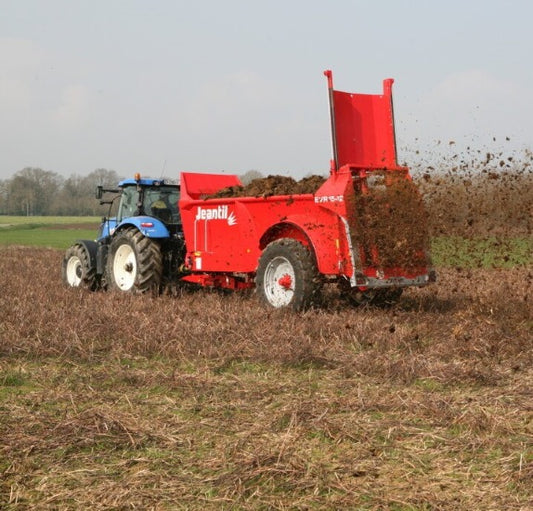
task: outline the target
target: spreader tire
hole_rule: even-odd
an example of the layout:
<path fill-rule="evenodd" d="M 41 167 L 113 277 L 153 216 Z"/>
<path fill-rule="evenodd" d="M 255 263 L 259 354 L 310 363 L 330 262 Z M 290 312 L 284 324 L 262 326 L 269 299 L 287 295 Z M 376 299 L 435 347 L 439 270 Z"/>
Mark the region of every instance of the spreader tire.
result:
<path fill-rule="evenodd" d="M 111 242 L 107 261 L 106 278 L 110 290 L 140 294 L 150 292 L 159 293 L 161 284 L 163 267 L 161 249 L 157 242 L 144 236 L 141 232 L 134 228 L 128 228 L 117 234 Z"/>
<path fill-rule="evenodd" d="M 62 266 L 62 279 L 65 285 L 71 287 L 78 287 L 88 289 L 92 291 L 96 289 L 98 283 L 96 275 L 96 268 L 91 263 L 90 255 L 85 247 L 80 243 L 76 243 L 68 248 L 63 259 Z"/>
<path fill-rule="evenodd" d="M 302 243 L 290 238 L 284 238 L 271 242 L 264 250 L 260 258 L 256 278 L 256 288 L 258 296 L 263 303 L 271 307 L 278 308 L 287 307 L 296 310 L 303 310 L 317 302 L 319 297 L 322 284 L 313 255 Z"/>

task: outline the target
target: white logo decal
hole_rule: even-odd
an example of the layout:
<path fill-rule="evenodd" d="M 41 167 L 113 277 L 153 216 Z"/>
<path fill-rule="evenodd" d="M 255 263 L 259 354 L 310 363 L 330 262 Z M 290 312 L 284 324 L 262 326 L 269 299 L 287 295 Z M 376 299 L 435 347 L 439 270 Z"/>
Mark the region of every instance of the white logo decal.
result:
<path fill-rule="evenodd" d="M 228 225 L 232 226 L 237 224 L 237 220 L 235 216 L 234 212 L 231 212 L 227 220 L 228 221 Z"/>
<path fill-rule="evenodd" d="M 226 205 L 220 205 L 214 208 L 208 208 L 198 207 L 197 214 L 195 218 L 196 221 L 201 220 L 216 220 L 218 219 L 227 220 L 228 225 L 232 226 L 237 224 L 237 220 L 234 212 L 229 213 L 229 207 Z"/>

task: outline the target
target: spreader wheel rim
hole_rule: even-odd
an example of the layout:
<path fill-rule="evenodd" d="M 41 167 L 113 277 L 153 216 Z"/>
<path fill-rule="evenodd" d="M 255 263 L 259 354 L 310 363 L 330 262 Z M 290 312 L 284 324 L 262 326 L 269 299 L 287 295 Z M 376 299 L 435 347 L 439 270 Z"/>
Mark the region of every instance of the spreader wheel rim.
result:
<path fill-rule="evenodd" d="M 256 277 L 256 287 L 258 296 L 261 302 L 267 306 L 275 308 L 288 308 L 298 311 L 306 309 L 319 301 L 322 282 L 311 247 L 291 238 L 281 238 L 271 242 L 265 247 L 259 260 Z"/>
<path fill-rule="evenodd" d="M 265 269 L 264 284 L 264 291 L 270 304 L 274 307 L 284 307 L 290 304 L 293 299 L 294 293 L 295 271 L 290 261 L 286 257 L 278 256 L 269 261 Z"/>

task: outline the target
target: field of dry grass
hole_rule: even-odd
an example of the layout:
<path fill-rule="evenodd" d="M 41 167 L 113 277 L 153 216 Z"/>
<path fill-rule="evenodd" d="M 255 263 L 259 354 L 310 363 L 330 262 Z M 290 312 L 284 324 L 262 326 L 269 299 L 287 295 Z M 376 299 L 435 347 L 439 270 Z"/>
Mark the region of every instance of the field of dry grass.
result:
<path fill-rule="evenodd" d="M 38 248 L 4 247 L 0 251 L 0 509 L 278 509 L 525 510 L 533 507 L 533 324 L 531 298 L 533 273 L 529 265 L 508 269 L 439 269 L 439 284 L 422 290 L 408 290 L 398 305 L 388 310 L 351 307 L 332 292 L 322 307 L 299 314 L 262 309 L 253 298 L 205 292 L 184 292 L 181 296 L 139 297 L 65 289 L 60 284 L 61 251 Z"/>

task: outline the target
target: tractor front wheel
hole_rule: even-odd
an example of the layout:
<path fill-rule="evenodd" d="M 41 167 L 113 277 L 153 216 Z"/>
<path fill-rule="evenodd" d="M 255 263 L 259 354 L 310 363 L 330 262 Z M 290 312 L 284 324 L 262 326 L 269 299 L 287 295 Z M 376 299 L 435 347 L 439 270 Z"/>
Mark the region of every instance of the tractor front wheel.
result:
<path fill-rule="evenodd" d="M 316 265 L 313 255 L 302 243 L 290 238 L 283 238 L 272 242 L 264 250 L 259 261 L 256 278 L 256 287 L 260 300 L 267 305 L 276 308 L 288 307 L 298 311 L 309 307 L 318 300 L 322 283 Z"/>
<path fill-rule="evenodd" d="M 96 268 L 91 265 L 91 260 L 90 255 L 85 247 L 81 243 L 76 243 L 67 249 L 62 264 L 62 279 L 65 285 L 72 287 L 81 287 L 92 291 L 96 289 L 98 282 L 96 276 Z"/>
<path fill-rule="evenodd" d="M 161 250 L 157 242 L 144 236 L 141 232 L 133 228 L 129 228 L 118 233 L 111 242 L 107 263 L 106 276 L 110 289 L 135 294 L 142 294 L 150 291 L 155 293 L 159 292 L 161 283 L 163 266 Z"/>

